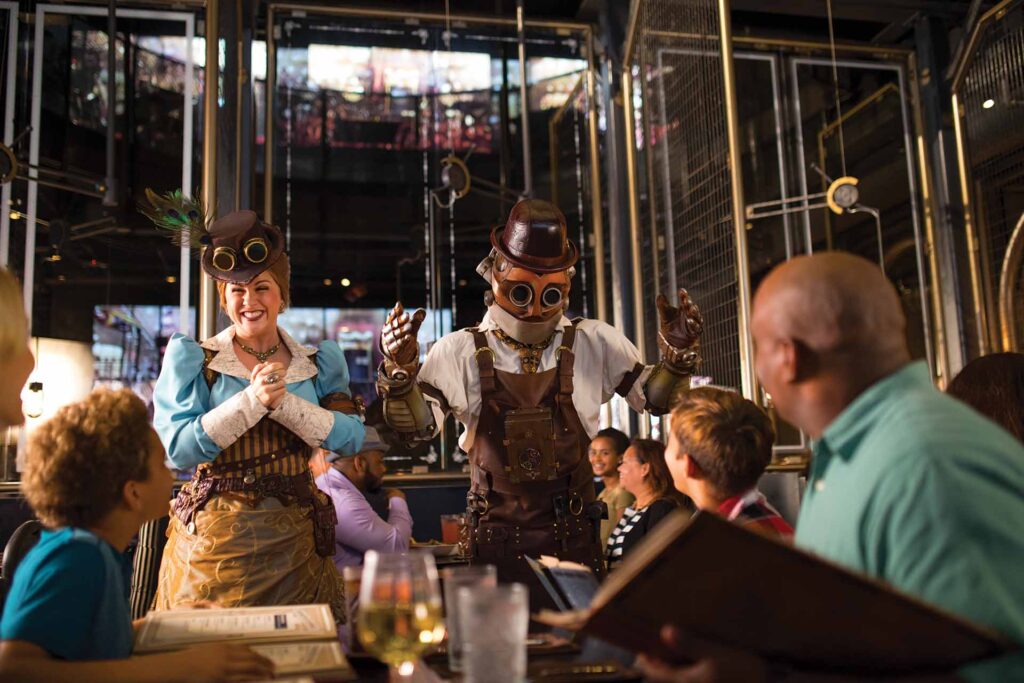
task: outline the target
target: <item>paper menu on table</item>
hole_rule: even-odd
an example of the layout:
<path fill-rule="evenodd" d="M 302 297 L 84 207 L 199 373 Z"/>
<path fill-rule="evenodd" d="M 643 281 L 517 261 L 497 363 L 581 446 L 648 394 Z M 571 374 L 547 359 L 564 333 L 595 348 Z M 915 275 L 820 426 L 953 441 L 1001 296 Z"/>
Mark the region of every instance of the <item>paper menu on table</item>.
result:
<path fill-rule="evenodd" d="M 241 608 L 175 610 L 152 612 L 145 618 L 136 640 L 134 651 L 140 653 L 174 649 L 200 643 L 223 641 L 252 642 L 270 642 L 336 639 L 336 626 L 329 606 L 321 604 Z"/>
<path fill-rule="evenodd" d="M 316 641 L 314 642 L 299 642 L 256 644 L 250 645 L 254 651 L 272 661 L 277 675 L 349 670 L 350 666 L 341 649 L 338 641 Z"/>

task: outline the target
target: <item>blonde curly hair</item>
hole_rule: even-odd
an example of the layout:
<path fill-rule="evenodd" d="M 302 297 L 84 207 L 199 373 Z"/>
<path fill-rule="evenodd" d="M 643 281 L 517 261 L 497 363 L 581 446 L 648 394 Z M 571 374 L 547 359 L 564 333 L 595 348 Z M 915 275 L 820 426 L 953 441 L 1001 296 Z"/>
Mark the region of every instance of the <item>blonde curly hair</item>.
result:
<path fill-rule="evenodd" d="M 65 406 L 33 433 L 28 443 L 22 485 L 27 500 L 41 521 L 49 527 L 73 526 L 83 528 L 93 527 L 121 502 L 123 487 L 129 481 L 146 481 L 149 476 L 148 460 L 153 438 L 145 404 L 130 390 L 96 389 L 84 400 Z"/>

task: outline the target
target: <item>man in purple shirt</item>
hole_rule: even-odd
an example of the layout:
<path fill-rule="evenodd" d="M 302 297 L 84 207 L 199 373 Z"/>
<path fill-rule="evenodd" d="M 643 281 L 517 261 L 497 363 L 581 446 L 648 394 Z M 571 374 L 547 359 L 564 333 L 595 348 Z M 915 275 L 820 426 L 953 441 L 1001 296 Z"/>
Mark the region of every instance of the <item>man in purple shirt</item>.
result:
<path fill-rule="evenodd" d="M 364 551 L 403 552 L 409 548 L 413 524 L 404 493 L 397 489 L 386 489 L 389 507 L 388 522 L 381 518 L 372 508 L 364 494 L 381 490 L 386 469 L 383 458 L 387 447 L 373 428 L 367 427 L 362 449 L 354 456 L 344 456 L 328 451 L 323 452 L 330 467 L 316 479 L 316 485 L 333 499 L 338 521 L 336 529 L 336 551 L 334 561 L 340 571 L 346 566 L 362 566 Z"/>

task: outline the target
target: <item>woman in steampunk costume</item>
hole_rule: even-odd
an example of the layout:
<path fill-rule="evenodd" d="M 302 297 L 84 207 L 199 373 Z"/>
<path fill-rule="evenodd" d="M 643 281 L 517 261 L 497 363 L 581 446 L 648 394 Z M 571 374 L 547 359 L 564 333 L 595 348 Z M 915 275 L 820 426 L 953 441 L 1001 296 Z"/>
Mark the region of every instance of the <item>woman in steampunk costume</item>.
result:
<path fill-rule="evenodd" d="M 349 397 L 349 374 L 343 354 L 336 342 L 326 340 L 316 349 L 297 344 L 276 322 L 289 303 L 289 263 L 280 229 L 261 222 L 253 211 L 234 211 L 207 226 L 201 209 L 177 193 L 163 198 L 148 193 L 152 208 L 145 211 L 159 227 L 175 230 L 180 240 L 202 249 L 202 269 L 216 281 L 221 305 L 234 324 L 219 334 L 200 343 L 179 333 L 171 337 L 155 391 L 155 426 L 175 468 L 195 468 L 195 474 L 173 502 L 167 542 L 162 559 L 154 608 L 166 609 L 206 600 L 225 606 L 330 603 L 339 622 L 345 620 L 342 585 L 333 562 L 335 514 L 330 498 L 316 489 L 307 464 L 316 446 L 347 454 L 359 450 L 365 430 Z"/>
<path fill-rule="evenodd" d="M 587 448 L 599 425 L 599 407 L 617 392 L 635 409 L 660 414 L 668 410 L 675 394 L 689 389 L 690 376 L 698 360 L 698 342 L 703 323 L 698 309 L 680 289 L 678 308 L 659 296 L 661 362 L 652 367 L 643 366 L 637 348 L 613 327 L 599 320 L 569 320 L 564 316 L 578 252 L 567 238 L 565 217 L 555 205 L 541 200 L 522 200 L 514 206 L 505 226 L 491 232 L 492 251 L 477 270 L 491 284 L 485 317 L 477 327 L 447 334 L 434 345 L 420 368 L 416 333 L 424 316 L 421 310 L 410 316 L 398 303 L 387 319 L 382 335 L 383 362 L 377 382 L 387 422 L 408 440 L 430 439 L 448 411 L 466 426 L 459 443 L 469 455 L 472 470 L 469 509 L 472 518 L 470 545 L 473 560 L 497 564 L 501 580 L 530 580 L 530 571 L 522 556 L 545 554 L 587 564 L 600 574 L 604 565 L 598 530 L 605 504 L 596 501 Z"/>

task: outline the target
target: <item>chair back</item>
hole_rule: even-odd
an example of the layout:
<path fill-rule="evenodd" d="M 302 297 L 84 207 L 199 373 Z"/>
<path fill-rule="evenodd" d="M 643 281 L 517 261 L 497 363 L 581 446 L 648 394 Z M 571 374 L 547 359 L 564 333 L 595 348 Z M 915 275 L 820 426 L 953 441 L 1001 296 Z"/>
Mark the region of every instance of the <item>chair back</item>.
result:
<path fill-rule="evenodd" d="M 0 578 L 7 587 L 11 585 L 16 569 L 27 554 L 39 541 L 41 532 L 46 528 L 39 520 L 32 519 L 21 524 L 14 532 L 5 546 L 0 564 Z"/>

